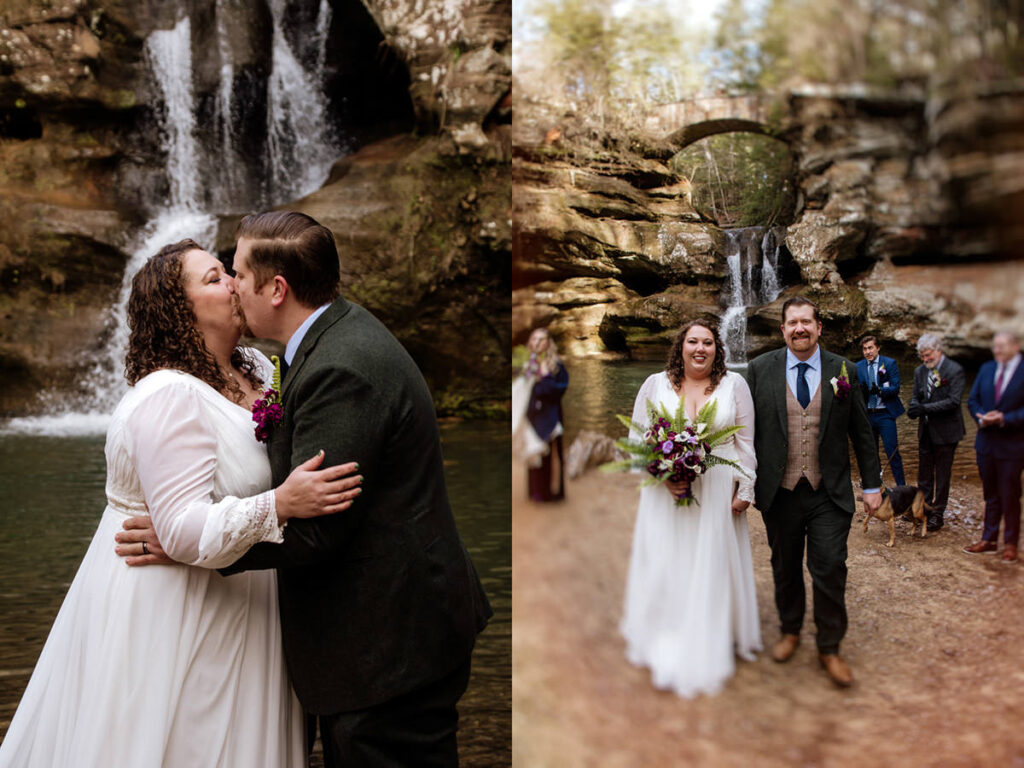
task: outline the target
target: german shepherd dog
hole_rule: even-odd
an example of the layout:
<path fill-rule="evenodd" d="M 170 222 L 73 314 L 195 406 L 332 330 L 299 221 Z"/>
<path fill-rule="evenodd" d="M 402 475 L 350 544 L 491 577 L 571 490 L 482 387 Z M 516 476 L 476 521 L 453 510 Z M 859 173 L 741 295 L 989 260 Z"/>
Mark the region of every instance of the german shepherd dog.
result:
<path fill-rule="evenodd" d="M 923 492 L 915 486 L 903 485 L 888 489 L 884 489 L 882 503 L 875 512 L 867 511 L 864 520 L 864 532 L 867 532 L 869 520 L 874 517 L 882 521 L 888 521 L 890 536 L 886 546 L 893 547 L 895 538 L 895 517 L 905 513 L 909 510 L 912 515 L 912 522 L 921 524 L 920 535 L 923 539 L 926 535 L 926 517 L 925 510 L 932 511 L 932 507 L 926 503 Z M 911 535 L 915 532 L 912 528 Z"/>

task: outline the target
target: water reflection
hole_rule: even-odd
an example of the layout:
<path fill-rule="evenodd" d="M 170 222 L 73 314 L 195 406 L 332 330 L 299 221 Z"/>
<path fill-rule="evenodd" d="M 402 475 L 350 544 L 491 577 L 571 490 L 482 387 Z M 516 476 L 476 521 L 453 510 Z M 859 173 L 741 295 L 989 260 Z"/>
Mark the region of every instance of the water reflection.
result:
<path fill-rule="evenodd" d="M 51 437 L 0 435 L 0 558 L 0 735 L 5 732 L 53 621 L 103 511 L 105 469 L 102 437 Z M 511 764 L 511 592 L 510 451 L 506 424 L 468 422 L 441 426 L 450 498 L 463 539 L 472 556 L 496 614 L 477 642 L 470 685 L 461 705 L 460 751 L 464 765 L 487 767 Z"/>

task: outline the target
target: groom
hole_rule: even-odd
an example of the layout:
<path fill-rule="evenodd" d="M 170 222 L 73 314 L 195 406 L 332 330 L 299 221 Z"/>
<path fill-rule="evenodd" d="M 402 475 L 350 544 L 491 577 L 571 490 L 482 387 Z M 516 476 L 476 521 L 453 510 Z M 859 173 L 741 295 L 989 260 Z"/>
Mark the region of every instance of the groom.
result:
<path fill-rule="evenodd" d="M 258 544 L 222 573 L 277 568 L 284 649 L 291 682 L 307 713 L 318 716 L 326 766 L 458 765 L 456 703 L 467 687 L 473 643 L 492 612 L 472 564 L 458 536 L 447 496 L 436 415 L 429 391 L 415 363 L 389 331 L 366 310 L 338 295 L 339 259 L 332 232 L 308 216 L 294 212 L 270 212 L 245 217 L 236 232 L 235 290 L 251 334 L 286 344 L 282 380 L 283 420 L 272 429 L 268 447 L 275 487 L 307 456 L 326 450 L 324 466 L 355 460 L 364 478 L 359 502 L 346 512 L 288 523 L 282 544 Z"/>
<path fill-rule="evenodd" d="M 756 506 L 762 513 L 771 550 L 776 604 L 780 619 L 782 636 L 771 651 L 776 662 L 789 661 L 798 647 L 805 609 L 803 562 L 805 541 L 813 589 L 813 606 L 820 662 L 836 685 L 851 686 L 853 675 L 837 651 L 847 628 L 845 600 L 847 540 L 855 507 L 850 475 L 848 440 L 852 441 L 862 478 L 864 506 L 874 511 L 880 504 L 880 472 L 876 445 L 863 399 L 859 394 L 855 365 L 822 349 L 818 343 L 822 328 L 816 305 L 799 295 L 784 302 L 782 331 L 787 347 L 760 355 L 750 363 L 747 376 L 755 411 L 755 450 L 759 462 L 755 490 Z M 845 381 L 840 372 L 846 362 Z"/>

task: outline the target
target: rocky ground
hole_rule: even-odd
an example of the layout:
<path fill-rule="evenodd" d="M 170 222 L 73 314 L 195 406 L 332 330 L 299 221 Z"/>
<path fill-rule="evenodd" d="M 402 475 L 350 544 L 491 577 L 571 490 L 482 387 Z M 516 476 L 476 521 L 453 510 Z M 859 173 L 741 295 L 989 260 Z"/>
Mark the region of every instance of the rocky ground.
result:
<path fill-rule="evenodd" d="M 589 471 L 567 485 L 567 501 L 543 506 L 525 500 L 525 469 L 513 466 L 514 667 L 513 672 L 514 766 L 544 767 L 689 765 L 712 766 L 967 766 L 1024 765 L 1024 675 L 1018 650 L 1024 643 L 1024 623 L 1018 609 L 1024 599 L 1024 563 L 1005 565 L 993 556 L 966 556 L 959 548 L 979 537 L 982 502 L 977 473 L 957 471 L 945 529 L 922 539 L 910 536 L 910 523 L 898 522 L 895 548 L 886 548 L 887 526 L 874 520 L 866 533 L 855 523 L 849 539 L 849 629 L 842 651 L 857 679 L 848 691 L 834 687 L 818 666 L 809 616 L 796 657 L 781 666 L 762 653 L 756 662 L 738 662 L 737 673 L 719 696 L 688 701 L 652 688 L 648 672 L 628 665 L 617 630 L 638 494 L 632 478 Z M 777 637 L 768 547 L 760 514 L 751 509 L 749 519 L 764 641 L 770 645 Z"/>

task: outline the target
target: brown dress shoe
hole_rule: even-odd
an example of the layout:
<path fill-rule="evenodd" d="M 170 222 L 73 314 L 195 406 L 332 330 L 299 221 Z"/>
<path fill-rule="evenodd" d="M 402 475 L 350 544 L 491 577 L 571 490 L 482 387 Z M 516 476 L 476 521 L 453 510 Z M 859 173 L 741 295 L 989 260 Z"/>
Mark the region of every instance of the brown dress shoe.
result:
<path fill-rule="evenodd" d="M 991 552 L 993 553 L 997 551 L 998 547 L 995 541 L 989 541 L 982 539 L 975 543 L 962 548 L 962 551 L 971 554 L 978 554 Z"/>
<path fill-rule="evenodd" d="M 1003 563 L 1009 563 L 1016 562 L 1018 558 L 1016 545 L 1007 543 L 1004 547 L 1001 559 Z"/>
<path fill-rule="evenodd" d="M 799 635 L 793 634 L 783 634 L 773 647 L 771 653 L 773 660 L 780 663 L 788 661 L 793 655 L 800 642 Z"/>
<path fill-rule="evenodd" d="M 841 687 L 848 687 L 852 685 L 853 680 L 852 672 L 846 663 L 836 654 L 819 654 L 819 660 L 821 664 L 835 684 Z"/>

